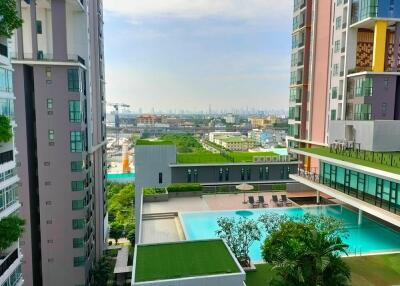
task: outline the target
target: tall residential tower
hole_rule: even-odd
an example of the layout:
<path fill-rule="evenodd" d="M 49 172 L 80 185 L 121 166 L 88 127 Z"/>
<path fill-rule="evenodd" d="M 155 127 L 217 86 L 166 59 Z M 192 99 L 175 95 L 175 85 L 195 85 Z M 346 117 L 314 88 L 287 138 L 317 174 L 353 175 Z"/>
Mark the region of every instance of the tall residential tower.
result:
<path fill-rule="evenodd" d="M 311 37 L 315 41 L 313 54 L 310 61 L 310 66 L 319 67 L 319 72 L 314 71 L 314 78 L 310 84 L 314 87 L 309 94 L 309 102 L 318 102 L 307 117 L 300 118 L 299 124 L 308 124 L 311 132 L 305 139 L 294 136 L 287 138 L 290 142 L 290 152 L 301 157 L 303 163 L 297 175 L 289 175 L 293 179 L 316 190 L 319 198 L 319 193 L 324 193 L 358 210 L 359 216 L 358 223 L 362 224 L 364 213 L 397 227 L 400 227 L 400 123 L 400 1 L 386 0 L 334 0 L 332 1 L 319 1 L 319 5 L 323 2 L 330 4 L 324 11 L 313 9 L 313 20 L 328 16 L 329 25 L 319 34 L 320 20 L 313 23 L 315 34 Z M 317 129 L 318 137 L 313 136 Z M 324 41 L 318 44 L 323 37 Z"/>
<path fill-rule="evenodd" d="M 26 285 L 63 286 L 92 285 L 92 271 L 95 260 L 101 256 L 106 241 L 107 219 L 104 179 L 106 170 L 105 161 L 105 117 L 102 0 L 17 0 L 18 11 L 23 21 L 23 26 L 16 32 L 12 43 L 16 108 L 16 120 L 19 127 L 16 133 L 18 174 L 21 179 L 21 213 L 26 222 L 26 232 L 21 241 L 24 256 L 22 268 Z"/>
<path fill-rule="evenodd" d="M 16 150 L 13 137 L 6 142 L 0 142 L 0 221 L 8 218 L 14 215 L 18 215 L 21 205 L 18 199 L 19 186 L 18 188 L 19 179 L 17 175 L 15 158 Z M 8 117 L 11 121 L 13 132 L 16 126 L 14 118 L 14 99 L 12 78 L 13 76 L 13 70 L 11 65 L 9 49 L 10 44 L 8 39 L 4 37 L 0 37 L 0 115 Z M 21 261 L 22 257 L 19 245 L 19 241 L 15 241 L 6 249 L 0 249 L 0 285 L 11 285 L 20 286 L 23 282 L 21 275 Z"/>

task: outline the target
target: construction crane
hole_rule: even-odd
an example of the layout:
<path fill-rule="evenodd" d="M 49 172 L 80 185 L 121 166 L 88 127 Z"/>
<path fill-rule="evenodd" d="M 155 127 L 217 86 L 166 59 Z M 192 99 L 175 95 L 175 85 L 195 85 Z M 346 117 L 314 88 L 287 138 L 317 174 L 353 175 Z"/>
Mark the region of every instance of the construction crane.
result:
<path fill-rule="evenodd" d="M 124 108 L 128 108 L 131 106 L 123 103 L 107 103 L 108 106 L 112 106 L 114 108 L 115 120 L 115 132 L 117 148 L 119 146 L 120 128 L 120 122 L 119 111 L 120 107 Z"/>

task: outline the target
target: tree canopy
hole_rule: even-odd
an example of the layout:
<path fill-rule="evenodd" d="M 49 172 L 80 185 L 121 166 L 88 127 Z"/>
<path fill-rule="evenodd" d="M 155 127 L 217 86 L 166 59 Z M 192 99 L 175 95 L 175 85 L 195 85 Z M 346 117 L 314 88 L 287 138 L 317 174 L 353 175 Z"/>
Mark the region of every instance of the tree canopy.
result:
<path fill-rule="evenodd" d="M 0 142 L 7 142 L 11 139 L 13 135 L 12 132 L 12 128 L 10 123 L 10 119 L 6 116 L 2 115 L 0 115 Z"/>
<path fill-rule="evenodd" d="M 13 215 L 0 220 L 0 251 L 6 249 L 12 245 L 12 243 L 18 240 L 22 234 L 24 230 L 25 221 L 20 218 L 17 216 Z"/>
<path fill-rule="evenodd" d="M 341 258 L 340 255 L 346 253 L 347 245 L 344 244 L 340 236 L 334 234 L 335 232 L 318 229 L 314 223 L 308 223 L 289 221 L 280 225 L 279 229 L 271 233 L 264 243 L 262 249 L 262 256 L 266 262 L 272 264 L 279 275 L 281 279 L 275 281 L 275 285 L 296 286 L 343 286 L 349 284 L 350 273 L 350 269 Z"/>
<path fill-rule="evenodd" d="M 22 19 L 19 18 L 17 14 L 16 5 L 16 1 L 14 0 L 4 0 L 0 1 L 0 36 L 4 36 L 8 38 L 10 38 L 12 35 L 15 29 L 19 28 L 22 24 Z"/>

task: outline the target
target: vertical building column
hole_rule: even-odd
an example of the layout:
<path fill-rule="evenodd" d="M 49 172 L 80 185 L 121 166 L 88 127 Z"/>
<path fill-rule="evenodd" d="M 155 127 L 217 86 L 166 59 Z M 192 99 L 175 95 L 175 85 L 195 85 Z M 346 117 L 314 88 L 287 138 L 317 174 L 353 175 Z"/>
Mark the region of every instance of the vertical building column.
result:
<path fill-rule="evenodd" d="M 386 40 L 387 22 L 388 21 L 378 20 L 375 23 L 374 41 L 373 54 L 373 58 L 372 71 L 377 72 L 384 72 L 385 62 Z"/>
<path fill-rule="evenodd" d="M 399 55 L 400 37 L 400 23 L 397 23 L 396 25 L 395 34 L 394 51 L 393 58 L 394 56 L 394 66 L 392 67 L 395 72 L 397 71 L 399 63 L 398 59 Z"/>
<path fill-rule="evenodd" d="M 358 216 L 358 225 L 361 225 L 362 224 L 363 212 L 363 211 L 359 209 Z"/>
<path fill-rule="evenodd" d="M 15 55 L 17 59 L 23 59 L 23 34 L 22 27 L 21 27 L 17 29 L 16 34 L 17 39 L 16 44 L 16 50 L 17 48 L 16 55 Z M 17 0 L 16 3 L 17 12 L 18 16 L 22 19 L 21 2 L 23 0 Z"/>
<path fill-rule="evenodd" d="M 37 37 L 36 20 L 37 22 L 36 13 L 36 0 L 32 0 L 30 5 L 31 25 L 32 46 L 32 59 L 37 59 L 38 53 L 38 44 Z"/>
<path fill-rule="evenodd" d="M 51 3 L 52 18 L 53 50 L 53 54 L 54 60 L 65 61 L 68 59 L 67 54 L 67 38 L 66 15 L 66 0 L 52 0 Z"/>

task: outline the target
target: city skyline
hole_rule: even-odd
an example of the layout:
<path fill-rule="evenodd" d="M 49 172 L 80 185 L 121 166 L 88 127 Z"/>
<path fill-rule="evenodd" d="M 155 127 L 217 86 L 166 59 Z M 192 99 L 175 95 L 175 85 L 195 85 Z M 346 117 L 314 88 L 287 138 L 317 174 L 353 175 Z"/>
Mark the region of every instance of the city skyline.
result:
<path fill-rule="evenodd" d="M 105 0 L 104 4 L 105 14 L 105 55 L 107 59 L 106 88 L 108 102 L 123 102 L 137 108 L 139 101 L 142 108 L 149 110 L 153 107 L 157 109 L 207 109 L 210 103 L 217 109 L 229 109 L 234 106 L 246 106 L 263 109 L 287 109 L 290 61 L 290 37 L 292 2 L 287 0 L 281 1 L 280 6 L 264 1 L 254 0 L 246 6 L 238 1 L 226 1 L 216 4 L 211 1 L 202 1 L 196 4 L 186 1 L 177 0 L 167 4 L 162 1 L 115 1 Z"/>

